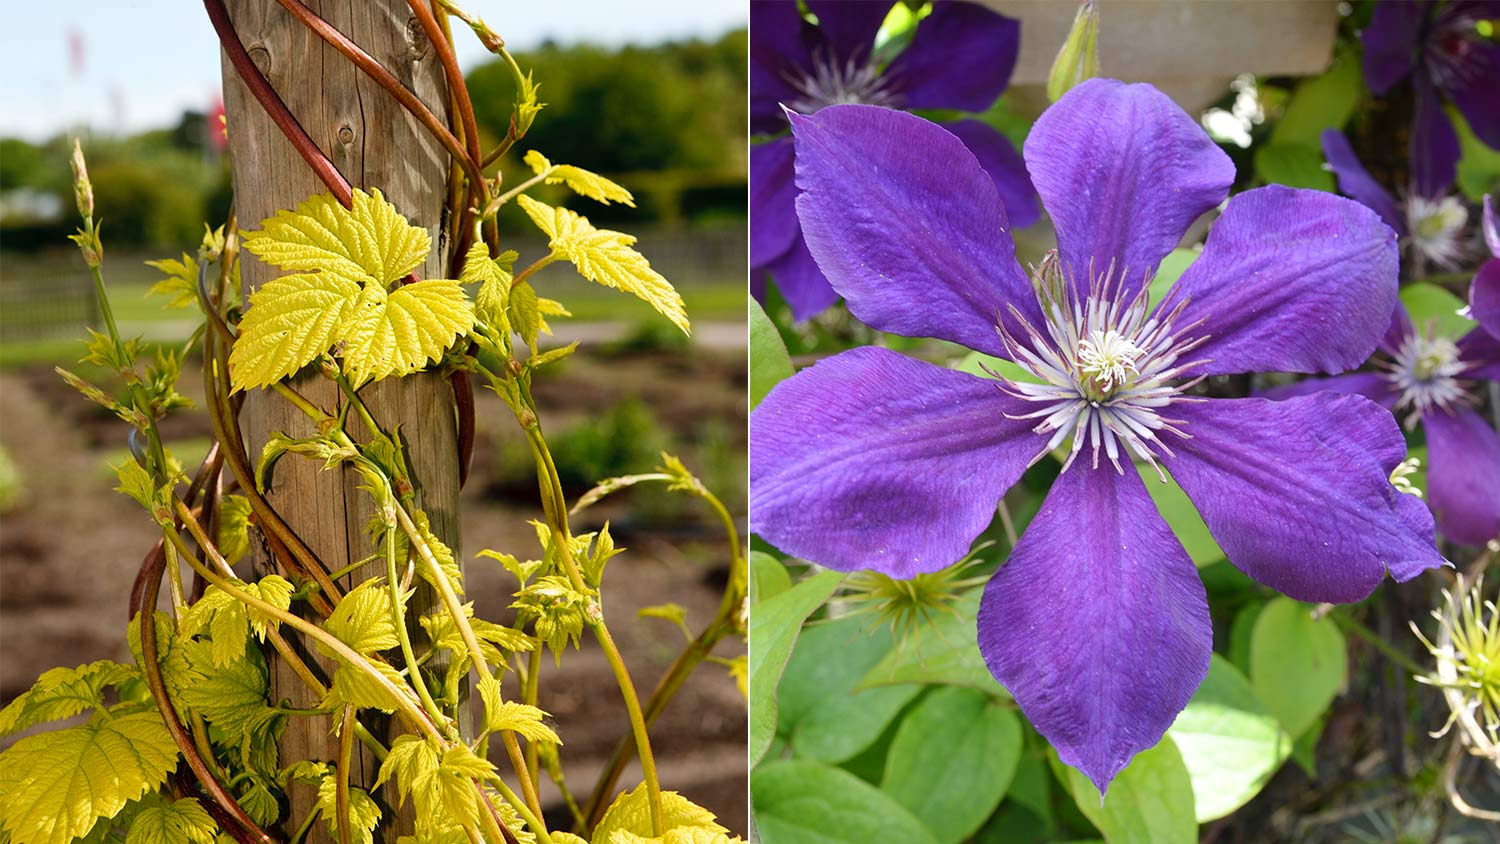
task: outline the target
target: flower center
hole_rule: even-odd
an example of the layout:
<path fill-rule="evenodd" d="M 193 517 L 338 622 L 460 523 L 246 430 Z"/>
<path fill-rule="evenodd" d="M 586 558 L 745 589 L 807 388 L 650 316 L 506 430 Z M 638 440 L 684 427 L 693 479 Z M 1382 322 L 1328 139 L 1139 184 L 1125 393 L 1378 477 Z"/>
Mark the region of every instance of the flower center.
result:
<path fill-rule="evenodd" d="M 1410 429 L 1427 409 L 1444 409 L 1454 402 L 1464 400 L 1466 395 L 1459 377 L 1468 366 L 1461 359 L 1456 344 L 1447 338 L 1432 336 L 1430 328 L 1427 334 L 1414 333 L 1405 339 L 1387 369 L 1387 379 L 1398 393 L 1397 410 L 1409 410 L 1405 422 Z"/>
<path fill-rule="evenodd" d="M 796 71 L 787 76 L 787 80 L 798 93 L 798 97 L 788 104 L 794 111 L 803 114 L 811 114 L 826 106 L 841 104 L 861 104 L 891 107 L 899 106 L 900 99 L 889 80 L 882 76 L 879 67 L 859 55 L 841 61 L 829 49 L 814 51 L 810 72 Z"/>
<path fill-rule="evenodd" d="M 1451 268 L 1457 265 L 1463 257 L 1464 249 L 1462 235 L 1467 219 L 1467 212 L 1456 195 L 1433 200 L 1413 193 L 1408 199 L 1406 208 L 1411 242 L 1416 251 L 1438 267 Z"/>
<path fill-rule="evenodd" d="M 1014 306 L 1009 312 L 1024 327 L 1027 343 L 1011 335 L 1003 321 L 996 327 L 1012 359 L 1042 383 L 1002 380 L 1001 390 L 1039 405 L 1038 410 L 1012 418 L 1040 419 L 1034 431 L 1051 435 L 1044 455 L 1072 435 L 1073 445 L 1064 467 L 1068 467 L 1088 442 L 1096 468 L 1102 451 L 1120 473 L 1124 471 L 1119 457 L 1133 455 L 1151 464 L 1165 481 L 1156 457 L 1174 454 L 1161 437 L 1167 433 L 1187 439 L 1183 421 L 1163 414 L 1172 403 L 1203 400 L 1185 394 L 1202 376 L 1181 384 L 1170 383 L 1206 360 L 1178 361 L 1208 339 L 1206 335 L 1188 336 L 1203 320 L 1179 328 L 1176 323 L 1188 301 L 1170 296 L 1153 310 L 1149 307 L 1145 283 L 1133 292 L 1124 288 L 1124 271 L 1116 273 L 1113 266 L 1094 278 L 1085 295 L 1079 296 L 1065 279 L 1054 251 L 1032 272 L 1045 322 L 1041 330 L 1029 324 Z"/>

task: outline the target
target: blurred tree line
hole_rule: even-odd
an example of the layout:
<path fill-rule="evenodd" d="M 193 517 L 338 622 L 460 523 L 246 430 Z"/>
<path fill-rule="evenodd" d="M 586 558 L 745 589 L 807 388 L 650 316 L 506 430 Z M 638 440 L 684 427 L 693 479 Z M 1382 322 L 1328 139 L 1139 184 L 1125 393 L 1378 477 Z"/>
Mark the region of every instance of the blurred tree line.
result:
<path fill-rule="evenodd" d="M 541 85 L 540 96 L 547 105 L 525 140 L 501 166 L 508 184 L 529 174 L 519 157 L 527 149 L 541 149 L 553 162 L 574 164 L 622 179 L 637 195 L 637 209 L 592 206 L 584 212 L 599 221 L 661 222 L 669 225 L 743 219 L 745 214 L 746 148 L 747 33 L 742 28 L 712 41 L 671 42 L 648 47 L 544 46 L 516 57 Z M 204 221 L 222 222 L 232 201 L 228 164 L 209 144 L 210 121 L 200 112 L 186 112 L 175 126 L 120 138 L 84 133 L 98 210 L 111 245 L 187 249 L 198 241 Z M 62 246 L 74 227 L 69 167 L 70 133 L 39 143 L 0 137 L 0 246 L 6 249 L 36 249 Z M 486 150 L 507 130 L 514 93 L 511 76 L 498 60 L 473 69 L 468 78 Z"/>

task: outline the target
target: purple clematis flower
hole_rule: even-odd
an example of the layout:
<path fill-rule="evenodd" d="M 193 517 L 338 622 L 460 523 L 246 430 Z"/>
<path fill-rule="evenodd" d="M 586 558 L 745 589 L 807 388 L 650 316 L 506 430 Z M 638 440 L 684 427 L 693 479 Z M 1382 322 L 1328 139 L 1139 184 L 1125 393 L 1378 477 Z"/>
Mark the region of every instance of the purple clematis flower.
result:
<path fill-rule="evenodd" d="M 1409 76 L 1415 89 L 1415 111 L 1410 150 L 1411 169 L 1419 192 L 1429 197 L 1454 181 L 1460 149 L 1458 136 L 1441 104 L 1444 98 L 1452 101 L 1465 118 L 1476 136 L 1490 148 L 1500 148 L 1500 97 L 1494 96 L 1495 80 L 1500 77 L 1500 45 L 1486 40 L 1477 30 L 1478 21 L 1500 17 L 1500 3 L 1495 0 L 1450 0 L 1442 4 L 1413 0 L 1380 0 L 1362 37 L 1366 85 L 1380 96 Z"/>
<path fill-rule="evenodd" d="M 753 0 L 751 7 L 751 132 L 758 134 L 776 134 L 787 128 L 787 112 L 811 114 L 828 105 L 858 103 L 900 108 L 979 112 L 989 107 L 1007 87 L 1019 50 L 1019 23 L 979 5 L 955 0 L 939 0 L 918 26 L 910 44 L 883 68 L 874 57 L 875 36 L 894 3 L 890 0 L 863 2 L 809 0 L 808 6 L 818 20 L 816 27 L 802 18 L 795 0 Z M 839 297 L 807 251 L 795 213 L 794 150 L 790 136 L 751 147 L 751 261 L 757 299 L 763 299 L 765 273 L 770 272 L 799 322 L 831 306 Z M 1025 226 L 1039 217 L 1035 194 L 1020 156 L 1006 138 L 985 123 L 968 119 L 946 124 L 961 139 L 988 172 L 1014 223 Z"/>
<path fill-rule="evenodd" d="M 1321 394 L 1284 401 L 1201 398 L 1187 389 L 1204 376 L 1266 370 L 1334 373 L 1359 365 L 1374 348 L 1396 302 L 1397 252 L 1394 233 L 1363 205 L 1324 193 L 1269 186 L 1231 198 L 1200 256 L 1159 305 L 1147 302 L 1147 282 L 1193 221 L 1225 200 L 1235 171 L 1192 118 L 1151 86 L 1093 79 L 1072 90 L 1038 119 L 1024 147 L 1026 164 L 1057 231 L 1059 251 L 1029 278 L 1016 260 L 1005 205 L 964 141 L 939 126 L 899 111 L 848 104 L 793 118 L 800 217 L 809 250 L 855 316 L 878 331 L 946 339 L 1024 366 L 1036 381 L 988 380 L 869 346 L 834 355 L 780 383 L 753 412 L 751 437 L 751 527 L 783 551 L 838 570 L 875 569 L 900 579 L 953 564 L 993 519 L 998 500 L 1029 466 L 1072 437 L 1064 468 L 1039 512 L 984 592 L 978 621 L 980 649 L 992 672 L 1063 758 L 1103 789 L 1136 753 L 1157 743 L 1207 673 L 1213 641 L 1206 595 L 1193 563 L 1153 505 L 1134 459 L 1169 471 L 1194 502 L 1229 559 L 1257 580 L 1300 600 L 1346 602 L 1367 596 L 1388 572 L 1401 581 L 1440 564 L 1427 507 L 1389 482 L 1406 449 L 1392 415 L 1361 396 Z"/>
<path fill-rule="evenodd" d="M 1398 307 L 1379 349 L 1384 352 L 1377 372 L 1359 372 L 1321 379 L 1308 379 L 1266 392 L 1266 397 L 1278 400 L 1324 392 L 1361 394 L 1395 411 L 1409 429 L 1423 428 L 1428 449 L 1428 497 L 1440 533 L 1456 543 L 1481 546 L 1500 535 L 1500 435 L 1472 406 L 1471 392 L 1476 382 L 1500 380 L 1500 340 L 1477 327 L 1457 341 L 1436 335 L 1431 327 L 1418 331 L 1403 308 Z"/>
<path fill-rule="evenodd" d="M 1465 240 L 1468 212 L 1459 196 L 1447 194 L 1451 183 L 1436 186 L 1435 192 L 1425 194 L 1413 188 L 1401 202 L 1376 180 L 1358 159 L 1346 137 L 1337 129 L 1327 129 L 1321 137 L 1325 157 L 1337 180 L 1341 192 L 1375 211 L 1397 233 L 1412 259 L 1425 261 L 1443 269 L 1453 269 L 1464 259 L 1468 250 Z"/>
<path fill-rule="evenodd" d="M 1492 257 L 1481 266 L 1472 283 L 1470 289 L 1470 314 L 1493 338 L 1500 338 L 1500 222 L 1497 218 L 1490 194 L 1484 197 L 1482 224 L 1484 239 Z"/>

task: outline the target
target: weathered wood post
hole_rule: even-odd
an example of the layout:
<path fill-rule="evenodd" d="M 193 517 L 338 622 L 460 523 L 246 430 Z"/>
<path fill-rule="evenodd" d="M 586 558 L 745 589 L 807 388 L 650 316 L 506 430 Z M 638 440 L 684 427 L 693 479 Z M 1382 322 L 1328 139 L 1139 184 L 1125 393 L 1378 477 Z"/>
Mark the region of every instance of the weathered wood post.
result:
<path fill-rule="evenodd" d="M 393 98 L 272 0 L 231 0 L 228 5 L 235 29 L 253 59 L 305 130 L 355 188 L 379 188 L 403 215 L 431 234 L 433 249 L 417 273 L 424 278 L 449 277 L 442 223 L 449 155 Z M 429 513 L 435 533 L 457 553 L 459 546 L 457 438 L 453 394 L 448 382 L 435 375 L 424 374 L 367 385 L 360 395 L 387 431 L 399 425 L 405 436 L 419 504 Z M 242 228 L 259 228 L 259 221 L 326 189 L 237 77 L 226 56 L 223 62 L 224 92 L 237 214 Z M 375 552 L 367 527 L 373 511 L 350 470 L 323 471 L 311 460 L 281 460 L 268 500 L 332 572 Z M 448 113 L 448 89 L 433 47 L 403 0 L 302 0 L 310 8 L 376 58 L 443 120 Z M 257 391 L 247 397 L 240 419 L 252 461 L 273 431 L 304 438 L 315 433 L 307 418 L 273 393 Z M 337 741 L 326 718 L 292 718 L 283 743 L 283 758 L 337 759 Z M 272 699 L 291 699 L 293 707 L 314 707 L 318 702 L 272 653 L 271 680 Z M 398 818 L 392 793 L 381 795 L 385 814 L 376 840 L 392 841 L 412 830 L 411 806 Z M 304 375 L 294 385 L 329 411 L 341 404 L 337 388 L 319 375 Z M 245 295 L 280 272 L 242 251 L 242 279 Z M 357 743 L 352 783 L 369 788 L 376 778 L 376 761 Z M 310 812 L 316 795 L 305 785 L 290 790 L 293 824 Z M 422 638 L 416 618 L 437 603 L 430 592 L 418 591 L 408 616 L 420 651 Z M 340 580 L 345 587 L 386 571 L 377 561 Z M 330 841 L 326 825 L 313 827 L 308 841 Z M 263 545 L 254 552 L 260 570 L 272 569 Z M 366 432 L 351 423 L 349 435 L 364 440 Z"/>

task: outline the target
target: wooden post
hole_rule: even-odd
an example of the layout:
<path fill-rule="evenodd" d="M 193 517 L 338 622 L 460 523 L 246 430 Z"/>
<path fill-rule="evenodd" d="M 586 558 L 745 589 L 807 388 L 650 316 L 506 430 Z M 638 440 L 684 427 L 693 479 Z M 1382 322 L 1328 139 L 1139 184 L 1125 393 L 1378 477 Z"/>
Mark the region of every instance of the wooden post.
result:
<path fill-rule="evenodd" d="M 234 26 L 249 53 L 303 127 L 354 187 L 379 188 L 405 217 L 428 230 L 434 247 L 418 273 L 423 278 L 449 277 L 441 231 L 449 156 L 385 91 L 271 0 L 232 0 L 228 4 Z M 406 441 L 419 503 L 429 514 L 435 533 L 459 555 L 457 434 L 452 389 L 441 377 L 424 374 L 366 386 L 360 394 L 380 424 L 388 431 L 399 425 Z M 261 220 L 326 190 L 249 93 L 225 57 L 222 66 L 236 210 L 242 229 L 258 228 Z M 321 471 L 313 461 L 279 461 L 268 500 L 331 570 L 338 570 L 375 552 L 367 528 L 373 510 L 351 471 Z M 403 0 L 303 0 L 310 8 L 380 61 L 443 120 L 448 112 L 448 94 L 442 69 L 430 43 Z M 240 419 L 252 463 L 273 431 L 303 438 L 317 433 L 303 415 L 268 390 L 248 395 Z M 336 760 L 337 742 L 327 718 L 291 718 L 282 747 L 283 764 L 292 759 Z M 271 681 L 272 699 L 290 699 L 295 707 L 315 706 L 318 702 L 272 652 Z M 384 816 L 375 840 L 391 841 L 412 831 L 412 805 L 398 818 L 390 785 L 380 799 Z M 315 373 L 294 382 L 311 399 L 330 411 L 341 403 L 335 386 Z M 281 272 L 242 251 L 242 279 L 245 295 Z M 373 757 L 358 743 L 351 783 L 370 789 L 378 771 Z M 419 653 L 424 649 L 417 617 L 438 604 L 425 585 L 414 598 L 409 618 Z M 292 786 L 290 824 L 299 823 L 312 808 L 316 794 L 305 786 Z M 374 563 L 341 580 L 345 587 L 385 572 L 384 563 Z M 310 831 L 308 842 L 331 841 L 327 826 L 320 822 Z M 253 542 L 258 570 L 270 570 L 264 546 Z M 347 429 L 355 439 L 367 439 L 362 427 L 352 420 Z M 308 653 L 308 663 L 327 671 L 328 663 Z"/>

